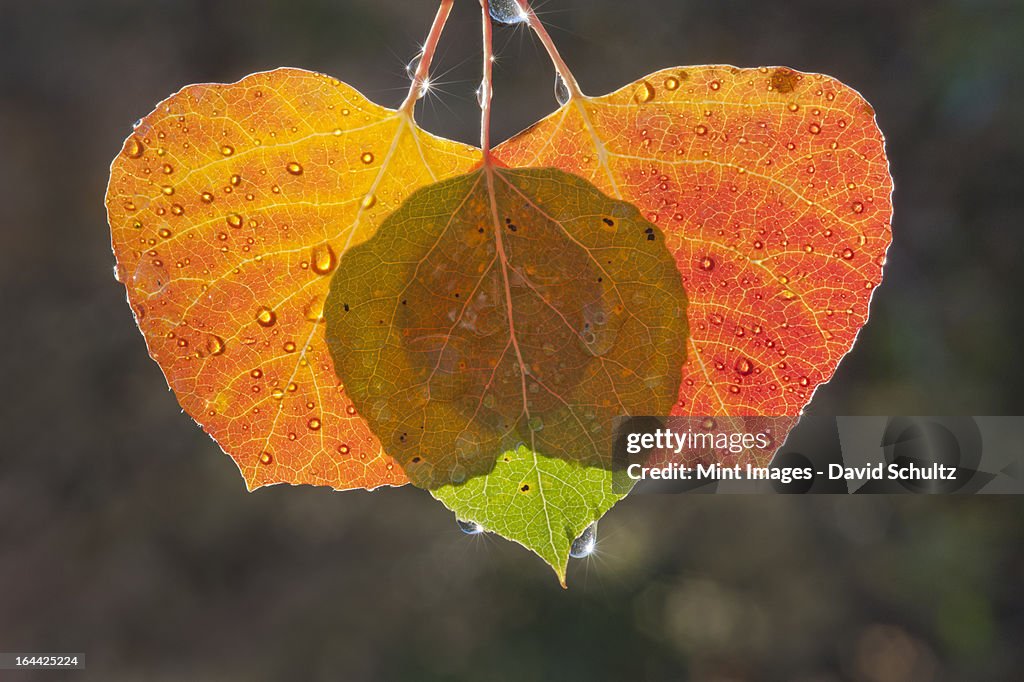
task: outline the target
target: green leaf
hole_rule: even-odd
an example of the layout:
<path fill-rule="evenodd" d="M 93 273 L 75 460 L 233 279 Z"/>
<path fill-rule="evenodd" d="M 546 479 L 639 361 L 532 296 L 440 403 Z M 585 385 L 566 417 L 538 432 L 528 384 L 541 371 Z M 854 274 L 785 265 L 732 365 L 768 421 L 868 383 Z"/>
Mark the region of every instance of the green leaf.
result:
<path fill-rule="evenodd" d="M 554 457 L 545 457 L 522 446 L 517 450 L 504 453 L 489 475 L 472 479 L 460 485 L 447 485 L 430 492 L 461 519 L 478 523 L 485 529 L 512 540 L 533 551 L 552 566 L 564 587 L 571 543 L 592 523 L 596 521 L 624 496 L 621 476 L 601 467 L 586 467 Z M 613 487 L 613 475 L 619 484 Z"/>
<path fill-rule="evenodd" d="M 478 171 L 418 190 L 385 221 L 371 239 L 345 252 L 334 275 L 325 308 L 328 343 L 337 372 L 352 399 L 386 449 L 416 485 L 432 490 L 462 518 L 477 522 L 538 552 L 563 576 L 569 547 L 574 537 L 618 500 L 611 487 L 614 422 L 619 415 L 668 414 L 678 394 L 687 339 L 686 300 L 680 274 L 659 230 L 628 203 L 612 199 L 581 178 L 555 169 L 500 169 L 486 165 Z"/>

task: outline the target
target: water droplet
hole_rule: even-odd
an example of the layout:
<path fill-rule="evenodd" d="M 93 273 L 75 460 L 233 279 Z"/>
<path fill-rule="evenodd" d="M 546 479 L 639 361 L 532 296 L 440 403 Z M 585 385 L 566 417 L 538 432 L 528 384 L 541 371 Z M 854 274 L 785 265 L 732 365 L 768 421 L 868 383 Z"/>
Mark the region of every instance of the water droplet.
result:
<path fill-rule="evenodd" d="M 263 374 L 262 370 L 258 369 L 254 369 L 250 372 L 250 376 L 255 379 L 260 379 L 263 375 Z"/>
<path fill-rule="evenodd" d="M 172 236 L 172 232 L 168 229 L 167 228 L 163 228 L 159 230 L 158 235 L 164 239 L 168 238 Z"/>
<path fill-rule="evenodd" d="M 289 341 L 284 344 L 283 347 L 284 351 L 290 353 L 295 352 L 296 348 L 296 343 Z M 290 385 L 288 389 L 291 389 Z"/>
<path fill-rule="evenodd" d="M 361 156 L 361 161 L 365 164 L 371 164 L 374 160 L 374 153 L 367 151 L 369 152 L 364 152 Z"/>
<path fill-rule="evenodd" d="M 231 186 L 236 186 L 240 185 L 242 179 L 240 175 L 234 174 L 229 178 L 229 182 Z"/>
<path fill-rule="evenodd" d="M 841 255 L 843 259 L 849 260 L 854 257 L 854 253 L 851 249 L 847 248 L 842 251 Z"/>
<path fill-rule="evenodd" d="M 287 164 L 286 168 L 287 172 L 293 175 L 301 175 L 303 172 L 303 168 L 299 163 L 292 161 Z"/>
<path fill-rule="evenodd" d="M 140 158 L 144 152 L 144 146 L 133 134 L 127 141 L 125 147 L 125 153 L 130 158 Z"/>
<path fill-rule="evenodd" d="M 230 156 L 235 152 L 234 148 L 230 145 L 223 145 L 220 149 L 221 154 L 224 156 Z"/>
<path fill-rule="evenodd" d="M 169 185 L 165 185 L 161 187 L 162 193 L 167 196 L 174 195 L 174 188 Z"/>
<path fill-rule="evenodd" d="M 670 91 L 674 91 L 678 89 L 680 83 L 679 79 L 673 76 L 667 77 L 664 84 L 666 89 Z"/>
<path fill-rule="evenodd" d="M 468 535 L 475 535 L 483 533 L 485 530 L 481 524 L 471 521 L 464 521 L 460 519 L 456 519 L 457 526 L 462 532 Z"/>
<path fill-rule="evenodd" d="M 855 201 L 852 205 L 852 209 L 854 213 L 861 214 L 864 210 L 864 204 L 859 201 Z"/>
<path fill-rule="evenodd" d="M 354 415 L 358 412 L 357 411 L 354 405 L 349 405 L 346 409 L 346 413 L 350 415 Z"/>
<path fill-rule="evenodd" d="M 320 429 L 322 425 L 320 420 L 315 417 L 308 420 L 307 424 L 309 429 L 315 431 Z"/>
<path fill-rule="evenodd" d="M 569 553 L 570 557 L 579 559 L 584 558 L 592 554 L 596 550 L 597 532 L 597 523 L 595 522 L 588 526 L 572 543 Z"/>
<path fill-rule="evenodd" d="M 171 208 L 171 213 L 174 215 L 179 216 L 184 214 L 184 208 L 179 204 L 173 204 Z"/>
<path fill-rule="evenodd" d="M 643 80 L 637 88 L 634 94 L 634 100 L 641 104 L 649 102 L 655 97 L 655 89 L 648 81 Z"/>
<path fill-rule="evenodd" d="M 564 80 L 561 75 L 556 73 L 554 84 L 554 92 L 555 98 L 559 106 L 565 105 L 571 99 L 571 94 Z"/>
<path fill-rule="evenodd" d="M 706 126 L 702 125 L 697 125 L 694 130 L 695 134 L 701 136 L 705 135 L 707 132 Z"/>
<path fill-rule="evenodd" d="M 410 80 L 415 80 L 416 76 L 422 57 L 422 52 L 420 52 L 409 61 L 406 66 L 406 71 L 407 75 Z M 343 110 L 343 114 L 347 114 L 347 110 Z"/>
<path fill-rule="evenodd" d="M 800 385 L 805 387 L 809 385 L 809 380 L 806 376 L 802 376 L 799 380 Z"/>
<path fill-rule="evenodd" d="M 243 223 L 243 217 L 239 214 L 235 213 L 231 213 L 226 217 L 226 221 L 230 227 L 237 229 L 242 227 Z"/>
<path fill-rule="evenodd" d="M 214 195 L 209 192 L 203 192 L 201 195 L 201 200 L 205 203 L 212 203 L 214 200 Z"/>
<path fill-rule="evenodd" d="M 319 323 L 325 321 L 324 310 L 324 300 L 320 297 L 316 297 L 310 301 L 304 310 L 304 316 L 307 321 Z"/>
<path fill-rule="evenodd" d="M 272 463 L 273 459 L 272 455 L 268 452 L 263 452 L 260 456 L 260 462 L 266 465 Z"/>
<path fill-rule="evenodd" d="M 816 123 L 811 123 L 808 129 L 810 133 L 815 135 L 820 134 L 821 130 L 820 126 Z"/>
<path fill-rule="evenodd" d="M 313 249 L 311 261 L 311 267 L 314 272 L 321 275 L 325 275 L 330 273 L 336 268 L 338 261 L 335 253 L 329 244 L 322 244 Z"/>
<path fill-rule="evenodd" d="M 361 207 L 365 210 L 372 208 L 376 203 L 376 198 L 375 194 L 371 193 L 366 195 L 363 199 L 361 203 Z"/>
<path fill-rule="evenodd" d="M 225 350 L 225 342 L 221 337 L 212 334 L 207 337 L 206 347 L 207 353 L 212 356 L 217 356 L 223 354 Z"/>
<path fill-rule="evenodd" d="M 715 261 L 711 257 L 705 256 L 700 263 L 700 267 L 702 270 L 709 271 L 713 270 L 715 266 Z"/>
<path fill-rule="evenodd" d="M 736 371 L 740 374 L 745 376 L 751 374 L 754 368 L 753 363 L 749 359 L 745 358 L 740 358 L 737 362 L 735 366 Z"/>
<path fill-rule="evenodd" d="M 259 325 L 265 327 L 271 327 L 276 323 L 277 317 L 275 312 L 269 308 L 264 306 L 257 311 L 256 320 Z"/>
<path fill-rule="evenodd" d="M 486 84 L 486 80 L 482 80 L 475 92 L 476 97 L 478 105 L 482 110 L 486 104 L 485 93 L 487 93 Z"/>
<path fill-rule="evenodd" d="M 491 18 L 495 21 L 503 24 L 510 25 L 527 22 L 529 17 L 521 8 L 516 0 L 490 0 L 488 7 Z"/>

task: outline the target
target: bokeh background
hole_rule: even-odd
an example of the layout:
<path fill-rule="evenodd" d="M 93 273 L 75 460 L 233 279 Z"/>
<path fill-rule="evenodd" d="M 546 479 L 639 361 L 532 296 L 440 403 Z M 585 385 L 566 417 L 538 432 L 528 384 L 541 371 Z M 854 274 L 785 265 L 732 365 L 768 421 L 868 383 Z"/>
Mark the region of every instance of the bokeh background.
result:
<path fill-rule="evenodd" d="M 135 120 L 184 83 L 235 80 L 250 72 L 290 64 L 338 75 L 383 104 L 397 105 L 406 87 L 404 64 L 416 51 L 436 7 L 430 0 L 31 0 L 0 0 L 0 426 L 6 443 L 0 456 L 0 651 L 76 651 L 88 654 L 85 673 L 0 674 L 1 679 L 180 680 L 399 680 L 647 679 L 832 681 L 1021 680 L 1024 604 L 1024 498 L 757 498 L 641 495 L 626 500 L 602 521 L 597 556 L 574 563 L 566 592 L 539 559 L 498 538 L 462 536 L 449 513 L 418 489 L 339 493 L 283 486 L 247 494 L 233 463 L 183 414 L 146 352 L 113 270 L 103 199 L 109 164 Z M 885 278 L 859 342 L 809 408 L 823 414 L 1022 414 L 1021 166 L 1024 161 L 1024 9 L 1012 0 L 788 0 L 546 0 L 538 8 L 586 92 L 600 95 L 660 67 L 678 64 L 782 65 L 828 73 L 858 88 L 876 108 L 896 178 L 894 241 Z M 443 90 L 421 105 L 420 122 L 436 133 L 473 143 L 478 137 L 474 90 L 479 67 L 477 3 L 458 0 L 438 61 Z M 554 109 L 553 72 L 538 44 L 522 29 L 500 28 L 494 138 L 501 140 Z"/>

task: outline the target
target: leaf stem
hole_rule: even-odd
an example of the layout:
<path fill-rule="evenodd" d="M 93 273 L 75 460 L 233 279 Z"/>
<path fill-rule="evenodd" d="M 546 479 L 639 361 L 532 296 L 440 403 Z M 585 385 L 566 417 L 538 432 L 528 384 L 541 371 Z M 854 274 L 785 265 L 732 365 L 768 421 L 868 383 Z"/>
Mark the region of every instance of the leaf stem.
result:
<path fill-rule="evenodd" d="M 491 157 L 490 132 L 491 104 L 493 92 L 492 81 L 493 63 L 494 59 L 493 48 L 492 25 L 489 8 L 489 0 L 480 0 L 482 15 L 483 69 L 483 74 L 478 95 L 481 109 L 481 140 L 480 144 L 483 155 L 483 162 L 485 166 L 489 164 Z"/>
<path fill-rule="evenodd" d="M 429 34 L 420 54 L 420 59 L 407 96 L 400 106 L 399 111 L 410 115 L 414 113 L 415 104 L 421 96 L 421 90 L 429 85 L 429 70 L 438 43 L 453 6 L 455 0 L 441 0 L 440 5 L 431 27 Z"/>
<path fill-rule="evenodd" d="M 532 8 L 528 0 L 516 0 L 525 17 L 528 24 L 543 45 L 549 56 L 558 75 L 564 83 L 569 93 L 569 98 L 584 98 L 577 82 L 571 71 L 561 56 L 552 39 Z"/>

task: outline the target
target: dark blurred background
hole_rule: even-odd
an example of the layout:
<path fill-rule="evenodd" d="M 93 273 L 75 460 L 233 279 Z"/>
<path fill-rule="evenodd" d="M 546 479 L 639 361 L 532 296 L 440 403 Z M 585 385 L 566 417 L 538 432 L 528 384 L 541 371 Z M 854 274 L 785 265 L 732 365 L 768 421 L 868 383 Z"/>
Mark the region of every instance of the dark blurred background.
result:
<path fill-rule="evenodd" d="M 573 564 L 567 593 L 538 558 L 498 538 L 463 536 L 447 511 L 418 489 L 340 493 L 283 486 L 247 494 L 235 466 L 179 409 L 134 325 L 121 286 L 114 281 L 103 199 L 109 164 L 135 120 L 186 83 L 235 80 L 248 73 L 287 64 L 336 74 L 382 104 L 397 106 L 407 85 L 404 66 L 422 41 L 436 6 L 430 0 L 147 0 L 0 0 L 0 374 L 4 451 L 0 458 L 0 651 L 86 651 L 87 672 L 0 675 L 0 679 L 183 680 L 394 680 L 650 679 L 835 681 L 1021 680 L 1024 604 L 1024 498 L 907 498 L 636 496 L 602 520 L 597 556 Z M 1024 12 L 1020 1 L 936 1 L 546 0 L 538 8 L 586 92 L 600 95 L 660 67 L 687 64 L 784 65 L 833 75 L 860 90 L 877 109 L 896 179 L 894 242 L 869 323 L 830 384 L 818 392 L 809 410 L 827 414 L 1022 414 L 1021 211 Z M 421 105 L 420 122 L 434 132 L 472 143 L 478 139 L 475 91 L 479 69 L 477 2 L 458 0 L 436 67 L 443 89 Z M 521 28 L 500 28 L 494 138 L 501 140 L 554 109 L 552 70 L 537 42 Z"/>

